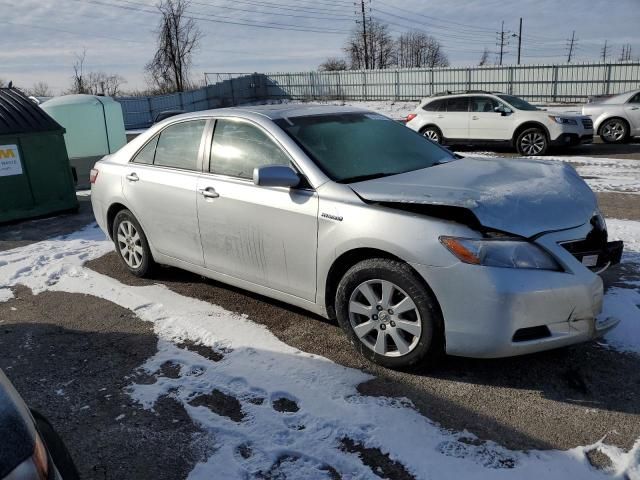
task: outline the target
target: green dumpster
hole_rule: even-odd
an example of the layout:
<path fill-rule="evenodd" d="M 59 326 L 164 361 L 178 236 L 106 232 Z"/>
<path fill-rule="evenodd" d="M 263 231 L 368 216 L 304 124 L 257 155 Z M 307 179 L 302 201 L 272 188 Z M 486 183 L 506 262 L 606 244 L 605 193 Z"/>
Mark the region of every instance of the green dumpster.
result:
<path fill-rule="evenodd" d="M 0 88 L 0 223 L 47 215 L 58 212 L 74 210 L 78 208 L 74 182 L 64 141 L 64 129 L 19 90 L 11 88 Z"/>

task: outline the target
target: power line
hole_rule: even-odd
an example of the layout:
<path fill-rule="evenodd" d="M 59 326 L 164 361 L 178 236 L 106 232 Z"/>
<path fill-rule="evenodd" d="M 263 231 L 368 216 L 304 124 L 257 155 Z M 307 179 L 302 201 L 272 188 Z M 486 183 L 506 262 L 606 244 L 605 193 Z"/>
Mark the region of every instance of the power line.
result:
<path fill-rule="evenodd" d="M 260 23 L 256 22 L 250 23 L 235 20 L 231 17 L 207 14 L 197 14 L 189 13 L 185 18 L 216 23 L 278 30 L 328 34 L 345 34 L 349 32 L 346 30 L 307 28 L 292 24 L 274 23 L 276 22 Z M 122 9 L 144 13 L 150 13 L 156 15 L 161 14 L 156 10 L 149 10 L 148 5 L 124 0 L 118 0 L 130 4 L 137 5 L 137 7 L 125 5 L 110 3 L 98 0 L 75 0 L 97 5 L 120 8 Z M 140 8 L 140 6 L 146 6 L 148 9 Z"/>

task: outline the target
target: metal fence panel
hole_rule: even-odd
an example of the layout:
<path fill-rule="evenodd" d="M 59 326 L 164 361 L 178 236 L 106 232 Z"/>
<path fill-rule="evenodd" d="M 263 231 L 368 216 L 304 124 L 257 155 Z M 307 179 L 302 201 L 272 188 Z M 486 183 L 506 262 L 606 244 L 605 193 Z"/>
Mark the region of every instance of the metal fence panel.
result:
<path fill-rule="evenodd" d="M 232 73 L 204 74 L 209 85 L 194 91 L 160 96 L 115 98 L 122 104 L 126 128 L 140 128 L 149 126 L 157 114 L 166 110 L 196 111 L 265 100 L 393 100 L 416 101 L 439 92 L 461 90 L 499 91 L 516 95 L 535 103 L 556 102 L 584 102 L 591 96 L 622 93 L 640 87 L 640 62 L 596 63 L 434 68 L 323 72 Z"/>

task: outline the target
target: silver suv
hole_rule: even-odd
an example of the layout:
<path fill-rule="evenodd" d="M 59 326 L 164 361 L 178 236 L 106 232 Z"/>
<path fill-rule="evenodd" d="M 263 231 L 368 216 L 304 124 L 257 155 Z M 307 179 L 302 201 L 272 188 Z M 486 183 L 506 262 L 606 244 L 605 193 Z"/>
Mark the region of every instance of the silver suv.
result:
<path fill-rule="evenodd" d="M 387 367 L 403 367 L 440 352 L 477 357 L 496 357 L 523 354 L 588 340 L 615 326 L 616 319 L 595 320 L 602 307 L 602 282 L 596 272 L 620 260 L 622 244 L 607 242 L 606 228 L 592 191 L 570 165 L 554 162 L 460 158 L 389 118 L 364 110 L 336 107 L 266 106 L 214 110 L 172 117 L 148 130 L 116 153 L 98 161 L 92 173 L 92 204 L 98 224 L 113 240 L 122 262 L 135 275 L 150 275 L 155 264 L 175 266 L 303 308 L 337 320 L 363 355 Z"/>
<path fill-rule="evenodd" d="M 501 93 L 493 93 L 481 91 L 467 91 L 461 94 L 442 94 L 423 100 L 415 111 L 407 116 L 407 126 L 412 129 L 421 133 L 434 142 L 445 144 L 463 143 L 474 144 L 500 143 L 513 145 L 521 155 L 544 155 L 550 146 L 571 146 L 593 142 L 593 123 L 590 117 L 568 112 L 558 114 L 539 109 L 518 97 Z"/>

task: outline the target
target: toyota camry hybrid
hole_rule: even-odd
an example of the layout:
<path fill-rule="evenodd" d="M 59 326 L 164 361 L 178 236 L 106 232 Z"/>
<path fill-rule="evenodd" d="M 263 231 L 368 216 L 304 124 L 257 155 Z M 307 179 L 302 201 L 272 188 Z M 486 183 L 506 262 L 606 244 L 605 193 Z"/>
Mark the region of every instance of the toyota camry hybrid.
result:
<path fill-rule="evenodd" d="M 278 105 L 221 109 L 175 116 L 155 125 L 120 150 L 98 162 L 91 174 L 93 210 L 100 226 L 112 239 L 123 264 L 135 275 L 149 275 L 157 264 L 175 266 L 336 319 L 359 351 L 369 359 L 392 369 L 410 365 L 439 353 L 482 358 L 512 356 L 569 345 L 595 338 L 616 325 L 617 319 L 600 317 L 604 288 L 598 272 L 620 261 L 622 242 L 610 242 L 595 195 L 570 165 L 550 161 L 462 158 L 395 121 L 370 111 L 347 107 Z"/>

